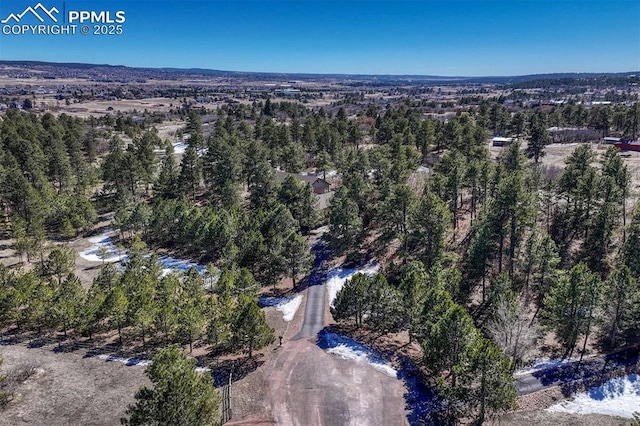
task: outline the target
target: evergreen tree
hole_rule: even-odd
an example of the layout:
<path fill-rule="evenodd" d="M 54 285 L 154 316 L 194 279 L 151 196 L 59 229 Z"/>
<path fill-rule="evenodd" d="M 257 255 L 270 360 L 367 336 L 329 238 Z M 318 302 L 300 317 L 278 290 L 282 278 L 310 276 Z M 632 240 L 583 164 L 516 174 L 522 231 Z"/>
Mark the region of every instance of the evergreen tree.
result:
<path fill-rule="evenodd" d="M 81 332 L 86 333 L 91 340 L 99 324 L 105 317 L 104 305 L 107 295 L 107 293 L 98 283 L 96 278 L 89 289 L 80 313 L 79 324 Z"/>
<path fill-rule="evenodd" d="M 220 397 L 214 389 L 209 374 L 201 374 L 195 371 L 195 361 L 183 353 L 176 345 L 159 350 L 152 363 L 146 370 L 154 388 L 142 387 L 135 394 L 136 403 L 128 406 L 126 413 L 128 417 L 121 419 L 122 424 L 131 426 L 142 425 L 156 425 L 177 426 L 181 425 L 208 426 L 215 426 L 221 424 L 219 411 Z"/>
<path fill-rule="evenodd" d="M 364 317 L 370 312 L 372 301 L 371 278 L 366 275 L 361 273 L 357 273 L 350 279 L 346 281 L 342 288 L 336 295 L 333 305 L 330 309 L 332 315 L 336 321 L 353 318 L 357 328 L 362 327 Z"/>
<path fill-rule="evenodd" d="M 193 346 L 193 341 L 199 338 L 203 332 L 206 324 L 205 313 L 205 299 L 204 282 L 202 277 L 195 268 L 191 268 L 182 281 L 181 290 L 177 310 L 178 328 L 179 336 L 187 341 L 191 353 Z"/>
<path fill-rule="evenodd" d="M 423 352 L 423 364 L 429 367 L 430 372 L 435 378 L 446 372 L 446 377 L 451 387 L 455 388 L 457 384 L 457 366 L 463 364 L 470 351 L 480 336 L 478 331 L 475 327 L 472 319 L 465 309 L 458 305 L 453 303 L 433 325 L 426 336 L 422 344 Z"/>
<path fill-rule="evenodd" d="M 126 322 L 129 303 L 122 288 L 120 287 L 114 287 L 109 294 L 105 302 L 105 307 L 109 317 L 110 322 L 118 328 L 118 339 L 121 346 L 122 344 L 122 335 L 121 331 Z"/>
<path fill-rule="evenodd" d="M 165 150 L 165 155 L 161 163 L 159 175 L 154 185 L 154 196 L 165 199 L 172 199 L 178 197 L 178 171 L 175 159 L 173 146 L 169 142 Z"/>
<path fill-rule="evenodd" d="M 640 258 L 637 253 L 640 253 L 640 203 L 637 203 L 634 209 L 632 219 L 627 232 L 627 238 L 620 250 L 619 258 L 624 264 L 628 266 L 632 274 L 637 280 L 640 279 Z"/>
<path fill-rule="evenodd" d="M 589 335 L 595 312 L 599 306 L 601 285 L 599 278 L 588 270 L 585 264 L 581 263 L 575 266 L 566 274 L 560 275 L 545 298 L 543 316 L 544 324 L 550 329 L 554 331 L 564 351 L 563 357 L 571 357 L 580 336 L 585 335 L 585 342 Z"/>
<path fill-rule="evenodd" d="M 155 308 L 154 328 L 162 333 L 165 344 L 172 337 L 175 329 L 179 323 L 178 316 L 179 294 L 178 289 L 180 284 L 178 278 L 175 274 L 171 273 L 161 278 L 158 284 L 154 302 Z"/>
<path fill-rule="evenodd" d="M 260 160 L 253 168 L 250 172 L 249 177 L 249 195 L 250 207 L 253 209 L 268 208 L 275 200 L 276 193 L 275 172 L 267 160 Z"/>
<path fill-rule="evenodd" d="M 296 286 L 296 279 L 300 274 L 304 275 L 310 271 L 312 264 L 312 258 L 309 246 L 305 238 L 297 232 L 292 232 L 284 242 L 283 254 L 288 271 L 288 275 L 292 278 L 292 284 L 295 289 Z"/>
<path fill-rule="evenodd" d="M 403 275 L 399 286 L 406 323 L 408 325 L 409 337 L 411 343 L 414 337 L 419 331 L 421 323 L 421 319 L 420 315 L 427 292 L 427 274 L 423 263 L 419 261 L 413 261 L 407 267 Z"/>
<path fill-rule="evenodd" d="M 526 149 L 525 151 L 528 158 L 533 158 L 535 163 L 538 163 L 540 158 L 545 155 L 544 149 L 548 142 L 549 136 L 546 129 L 547 125 L 542 118 L 541 114 L 534 114 L 530 123 L 530 134 Z"/>
<path fill-rule="evenodd" d="M 446 238 L 451 220 L 451 214 L 447 209 L 445 203 L 427 186 L 416 205 L 412 209 L 410 217 L 409 227 L 411 231 L 409 237 L 409 245 L 412 249 L 417 251 L 418 256 L 423 262 L 427 270 L 431 268 L 442 256 L 446 248 Z"/>
<path fill-rule="evenodd" d="M 372 278 L 370 290 L 371 305 L 366 320 L 367 325 L 373 330 L 382 334 L 399 331 L 403 323 L 404 319 L 401 294 L 398 290 L 390 285 L 382 274 L 378 274 Z"/>
<path fill-rule="evenodd" d="M 274 342 L 275 338 L 274 329 L 267 324 L 265 314 L 259 307 L 255 300 L 244 296 L 239 297 L 239 305 L 233 320 L 232 330 L 233 330 L 232 344 L 234 348 L 242 349 L 248 353 L 248 357 L 252 358 L 253 351 L 260 349 Z"/>
<path fill-rule="evenodd" d="M 162 143 L 157 134 L 152 131 L 147 131 L 140 137 L 133 139 L 133 151 L 135 155 L 139 169 L 141 180 L 147 185 L 147 189 L 154 180 L 154 174 L 156 166 L 156 156 L 153 150 Z"/>
<path fill-rule="evenodd" d="M 613 348 L 617 347 L 620 341 L 625 340 L 634 341 L 634 333 L 640 329 L 640 289 L 628 266 L 623 264 L 617 266 L 609 276 L 605 283 L 604 298 L 607 302 L 604 306 L 603 325 L 601 331 L 601 339 L 609 346 Z"/>
<path fill-rule="evenodd" d="M 401 184 L 397 185 L 392 185 L 383 198 L 380 204 L 379 215 L 381 219 L 383 230 L 390 236 L 394 238 L 396 237 L 400 239 L 405 256 L 407 256 L 409 236 L 409 229 L 410 213 L 413 209 L 416 197 L 414 191 L 406 184 Z"/>
<path fill-rule="evenodd" d="M 211 190 L 213 198 L 223 206 L 227 208 L 236 205 L 239 201 L 239 187 L 243 173 L 242 166 L 242 159 L 239 147 L 239 142 L 235 136 L 229 136 L 219 131 L 214 137 L 210 137 L 207 144 L 207 151 L 205 155 L 204 169 L 206 181 Z"/>
<path fill-rule="evenodd" d="M 53 309 L 57 322 L 62 324 L 65 337 L 68 329 L 74 327 L 76 323 L 80 318 L 86 298 L 86 293 L 79 279 L 75 274 L 71 272 L 62 283 L 58 286 L 54 295 L 53 304 Z"/>
<path fill-rule="evenodd" d="M 348 195 L 344 188 L 339 188 L 330 201 L 329 212 L 329 237 L 330 245 L 339 253 L 349 252 L 357 249 L 363 231 L 362 224 L 362 220 L 359 215 L 359 210 L 357 205 Z"/>
<path fill-rule="evenodd" d="M 181 161 L 179 178 L 178 179 L 180 189 L 185 193 L 191 196 L 194 201 L 195 201 L 198 189 L 199 189 L 201 181 L 202 167 L 201 161 L 197 154 L 194 144 L 190 143 L 186 149 Z"/>
<path fill-rule="evenodd" d="M 483 424 L 487 417 L 491 419 L 495 414 L 512 410 L 516 407 L 516 401 L 517 395 L 510 362 L 501 352 L 497 346 L 487 339 L 480 338 L 470 351 L 469 358 L 469 364 L 463 366 L 463 370 L 460 374 L 460 384 L 466 388 L 464 405 L 466 412 L 470 408 L 477 413 L 475 417 L 478 424 Z"/>

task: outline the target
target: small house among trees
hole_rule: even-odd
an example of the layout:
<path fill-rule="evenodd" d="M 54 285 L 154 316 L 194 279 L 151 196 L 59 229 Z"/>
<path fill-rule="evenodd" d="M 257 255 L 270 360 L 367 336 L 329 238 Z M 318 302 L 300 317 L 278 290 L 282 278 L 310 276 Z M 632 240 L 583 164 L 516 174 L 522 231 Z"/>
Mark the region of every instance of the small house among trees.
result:
<path fill-rule="evenodd" d="M 313 190 L 316 194 L 324 194 L 330 191 L 331 185 L 326 179 L 320 178 L 315 175 L 311 174 L 293 174 L 277 170 L 276 173 L 276 180 L 280 183 L 284 181 L 289 174 L 302 182 L 312 184 Z"/>

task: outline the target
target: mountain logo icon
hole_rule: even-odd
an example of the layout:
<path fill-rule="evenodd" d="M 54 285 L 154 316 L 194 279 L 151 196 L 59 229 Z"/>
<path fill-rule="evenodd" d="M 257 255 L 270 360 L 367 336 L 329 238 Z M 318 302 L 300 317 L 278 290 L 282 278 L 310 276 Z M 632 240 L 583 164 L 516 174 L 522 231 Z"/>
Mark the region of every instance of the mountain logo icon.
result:
<path fill-rule="evenodd" d="M 48 9 L 41 4 L 43 3 L 37 3 L 34 7 L 28 6 L 23 12 L 18 14 L 12 13 L 3 20 L 0 21 L 3 24 L 8 24 L 12 19 L 15 23 L 19 23 L 24 16 L 30 13 L 37 19 L 42 23 L 46 22 L 43 16 L 47 17 L 55 23 L 59 22 L 55 15 L 60 11 L 55 7 Z"/>

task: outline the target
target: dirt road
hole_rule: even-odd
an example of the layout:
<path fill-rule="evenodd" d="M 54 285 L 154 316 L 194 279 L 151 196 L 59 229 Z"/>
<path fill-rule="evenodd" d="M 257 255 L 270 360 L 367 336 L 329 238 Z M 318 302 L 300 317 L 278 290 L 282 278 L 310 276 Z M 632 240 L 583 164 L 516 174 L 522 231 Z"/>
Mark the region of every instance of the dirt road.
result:
<path fill-rule="evenodd" d="M 316 345 L 313 338 L 287 342 L 266 367 L 266 376 L 270 384 L 272 415 L 278 425 L 407 425 L 403 394 L 405 390 L 401 381 L 377 371 L 366 362 L 351 360 L 344 360 L 325 352 Z"/>
<path fill-rule="evenodd" d="M 359 425 L 407 425 L 404 397 L 405 389 L 401 381 L 380 372 L 364 361 L 346 360 L 327 353 L 318 347 L 316 343 L 318 332 L 323 329 L 325 312 L 326 288 L 324 284 L 326 277 L 324 264 L 329 254 L 321 247 L 315 247 L 316 264 L 309 283 L 304 323 L 300 332 L 278 349 L 277 353 L 265 366 L 265 375 L 270 385 L 271 410 L 274 421 L 280 425 Z"/>

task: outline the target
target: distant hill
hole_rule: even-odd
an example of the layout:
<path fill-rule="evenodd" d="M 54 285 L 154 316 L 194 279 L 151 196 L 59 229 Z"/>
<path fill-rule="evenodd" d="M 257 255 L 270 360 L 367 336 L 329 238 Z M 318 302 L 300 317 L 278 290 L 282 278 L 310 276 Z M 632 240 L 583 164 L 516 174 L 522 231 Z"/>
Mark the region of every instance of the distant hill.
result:
<path fill-rule="evenodd" d="M 164 77 L 183 78 L 187 76 L 202 76 L 244 78 L 259 80 L 342 80 L 346 82 L 353 81 L 368 83 L 373 85 L 380 84 L 386 85 L 391 84 L 453 84 L 457 83 L 474 84 L 507 84 L 516 86 L 530 82 L 547 81 L 554 81 L 559 82 L 571 80 L 609 78 L 622 78 L 640 75 L 640 71 L 617 73 L 556 73 L 515 76 L 443 76 L 421 75 L 382 75 L 360 74 L 326 74 L 292 73 L 245 72 L 195 68 L 157 68 L 129 67 L 121 65 L 74 63 L 60 63 L 36 61 L 14 61 L 0 60 L 0 66 L 7 66 L 52 72 L 56 69 L 70 71 L 92 71 L 102 74 L 113 72 L 120 74 L 127 73 L 134 77 L 141 76 L 153 78 L 153 74 Z"/>

